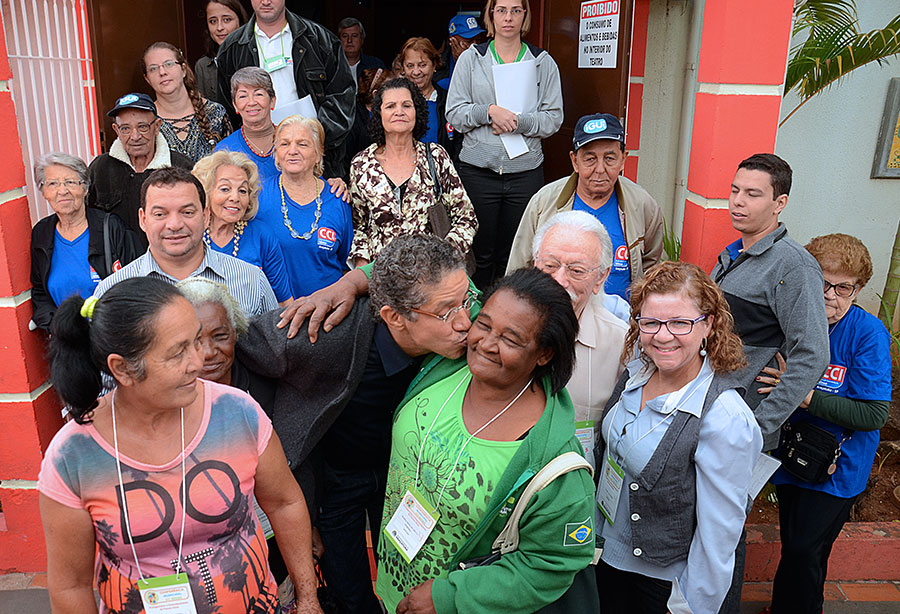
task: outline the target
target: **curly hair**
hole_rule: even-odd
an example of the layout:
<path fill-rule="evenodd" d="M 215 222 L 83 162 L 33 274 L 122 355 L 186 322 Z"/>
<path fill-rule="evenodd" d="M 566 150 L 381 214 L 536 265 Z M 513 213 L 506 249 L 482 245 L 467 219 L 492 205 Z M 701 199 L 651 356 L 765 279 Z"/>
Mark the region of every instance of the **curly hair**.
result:
<path fill-rule="evenodd" d="M 203 137 L 212 145 L 221 140 L 222 136 L 213 131 L 205 108 L 205 100 L 201 95 L 197 88 L 195 75 L 180 49 L 167 42 L 155 42 L 146 48 L 141 59 L 141 65 L 142 73 L 146 76 L 147 72 L 146 55 L 151 51 L 160 49 L 171 51 L 174 55 L 175 61 L 185 70 L 184 85 L 190 99 Z"/>
<path fill-rule="evenodd" d="M 370 108 L 377 90 L 386 82 L 396 78 L 398 74 L 389 69 L 373 68 L 362 70 L 359 78 L 357 98 L 358 103 Z"/>
<path fill-rule="evenodd" d="M 386 140 L 381 114 L 381 109 L 384 93 L 392 89 L 404 89 L 408 90 L 412 99 L 415 111 L 415 121 L 412 133 L 413 140 L 421 140 L 427 131 L 428 119 L 428 108 L 427 101 L 413 82 L 403 77 L 399 77 L 385 82 L 377 91 L 372 103 L 371 116 L 369 123 L 369 135 L 373 142 L 380 146 L 385 144 Z"/>
<path fill-rule="evenodd" d="M 237 338 L 249 331 L 249 319 L 228 289 L 224 284 L 200 277 L 188 277 L 174 285 L 194 307 L 209 303 L 222 306 L 230 324 L 234 330 Z"/>
<path fill-rule="evenodd" d="M 259 174 L 256 164 L 243 153 L 224 150 L 220 150 L 212 153 L 198 160 L 191 172 L 202 183 L 206 193 L 207 207 L 214 188 L 218 171 L 223 166 L 235 166 L 246 172 L 249 188 L 249 206 L 242 219 L 246 221 L 253 219 L 258 211 L 258 197 L 260 190 Z"/>
<path fill-rule="evenodd" d="M 631 285 L 631 314 L 639 315 L 645 299 L 650 295 L 684 293 L 691 298 L 701 314 L 712 316 L 713 320 L 707 340 L 707 351 L 714 373 L 721 374 L 735 371 L 747 365 L 741 340 L 733 330 L 734 322 L 727 303 L 720 289 L 700 267 L 690 263 L 665 261 L 653 266 L 642 279 Z M 622 356 L 622 363 L 628 362 L 633 356 L 640 334 L 637 322 L 633 317 L 630 321 Z M 650 360 L 642 354 L 641 359 L 648 365 Z"/>
<path fill-rule="evenodd" d="M 834 233 L 813 238 L 805 247 L 818 262 L 822 269 L 846 275 L 855 279 L 860 290 L 866 285 L 873 275 L 873 266 L 869 252 L 865 245 L 856 237 L 840 233 Z"/>

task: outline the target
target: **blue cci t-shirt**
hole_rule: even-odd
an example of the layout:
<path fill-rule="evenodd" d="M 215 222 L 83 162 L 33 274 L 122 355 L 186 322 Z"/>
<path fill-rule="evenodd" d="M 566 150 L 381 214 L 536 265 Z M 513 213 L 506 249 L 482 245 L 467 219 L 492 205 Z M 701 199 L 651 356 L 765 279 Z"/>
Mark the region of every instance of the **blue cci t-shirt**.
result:
<path fill-rule="evenodd" d="M 878 319 L 854 304 L 844 317 L 830 329 L 830 365 L 816 387 L 816 391 L 852 399 L 889 401 L 892 395 L 890 342 L 888 332 Z M 797 409 L 790 418 L 791 422 L 808 420 L 834 434 L 839 442 L 848 432 L 853 435 L 843 443 L 835 472 L 827 482 L 818 485 L 802 481 L 781 468 L 777 471 L 771 481 L 775 484 L 791 484 L 845 498 L 856 496 L 865 489 L 875 456 L 880 437 L 880 431 L 849 431 L 828 421 L 811 416 L 805 409 Z"/>
<path fill-rule="evenodd" d="M 322 180 L 323 187 L 320 195 L 322 200 L 321 215 L 317 224 L 315 214 L 317 207 L 315 201 L 301 205 L 293 201 L 285 191 L 284 200 L 291 225 L 298 235 L 302 237 L 316 227 L 308 239 L 294 238 L 287 227 L 282 209 L 282 191 L 279 187 L 279 175 L 267 180 L 263 185 L 259 199 L 259 211 L 253 221 L 262 225 L 274 235 L 281 247 L 286 262 L 292 297 L 297 298 L 306 296 L 337 281 L 347 269 L 347 261 L 353 237 L 352 219 L 349 205 L 331 194 L 329 185 Z"/>
<path fill-rule="evenodd" d="M 628 259 L 629 255 L 619 214 L 618 199 L 614 190 L 608 201 L 598 209 L 591 208 L 576 194 L 574 199 L 573 210 L 587 212 L 594 216 L 604 225 L 611 239 L 613 250 L 613 260 L 610 274 L 604 286 L 606 294 L 615 294 L 628 301 L 628 291 L 631 281 L 631 273 Z"/>
<path fill-rule="evenodd" d="M 48 291 L 52 299 L 57 306 L 72 295 L 77 294 L 84 298 L 90 297 L 100 280 L 99 276 L 90 265 L 88 261 L 89 233 L 87 227 L 84 232 L 72 241 L 65 240 L 56 229 L 54 236 L 54 243 L 47 285 Z"/>
<path fill-rule="evenodd" d="M 426 132 L 421 141 L 425 143 L 438 143 L 438 117 L 436 97 L 436 89 L 434 92 L 434 100 L 427 100 L 428 118 Z"/>
<path fill-rule="evenodd" d="M 274 158 L 274 150 L 270 152 L 268 156 L 261 156 L 254 152 L 247 143 L 243 135 L 242 130 L 237 130 L 219 142 L 213 151 L 221 151 L 221 150 L 238 152 L 246 155 L 257 165 L 260 184 L 262 184 L 269 178 L 278 174 Z"/>
<path fill-rule="evenodd" d="M 220 246 L 211 240 L 210 247 L 216 251 L 237 258 L 260 268 L 266 276 L 279 303 L 292 298 L 289 278 L 285 261 L 280 244 L 272 232 L 254 219 L 248 223 L 238 241 L 238 252 L 234 255 L 234 237 L 226 245 Z"/>

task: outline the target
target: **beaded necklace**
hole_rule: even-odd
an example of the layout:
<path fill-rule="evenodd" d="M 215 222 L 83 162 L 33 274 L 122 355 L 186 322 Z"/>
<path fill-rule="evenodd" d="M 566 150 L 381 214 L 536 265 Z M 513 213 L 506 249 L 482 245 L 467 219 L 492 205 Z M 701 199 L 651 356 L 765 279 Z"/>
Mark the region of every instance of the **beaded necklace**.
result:
<path fill-rule="evenodd" d="M 233 237 L 234 245 L 233 243 L 232 257 L 237 257 L 239 249 L 239 242 L 242 235 L 247 224 L 246 220 L 240 220 L 234 224 Z M 203 236 L 203 240 L 209 248 L 212 244 L 209 228 L 205 228 Z"/>
<path fill-rule="evenodd" d="M 242 127 L 240 130 L 241 135 L 245 143 L 251 152 L 261 157 L 268 157 L 272 155 L 274 151 L 274 142 L 267 153 L 259 153 L 246 136 Z"/>
<path fill-rule="evenodd" d="M 288 209 L 285 197 L 285 191 L 283 187 L 283 176 L 279 176 L 279 186 L 281 194 L 281 208 L 284 218 L 284 224 L 288 229 L 292 238 L 302 240 L 309 240 L 317 230 L 321 214 L 322 205 L 321 190 L 318 186 L 319 179 L 315 179 L 315 183 L 317 190 L 315 201 L 316 205 L 315 218 L 309 231 L 301 235 L 296 232 L 292 226 L 288 213 Z"/>

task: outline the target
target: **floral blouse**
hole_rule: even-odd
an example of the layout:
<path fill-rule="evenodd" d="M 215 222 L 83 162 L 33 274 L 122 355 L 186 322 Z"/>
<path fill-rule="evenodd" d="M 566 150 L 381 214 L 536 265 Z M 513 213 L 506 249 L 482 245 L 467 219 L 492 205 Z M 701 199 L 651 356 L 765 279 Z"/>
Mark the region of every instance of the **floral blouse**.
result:
<path fill-rule="evenodd" d="M 434 144 L 427 145 L 417 141 L 415 145 L 417 154 L 416 165 L 399 200 L 380 163 L 375 159 L 375 150 L 380 146 L 372 144 L 354 157 L 351 164 L 349 193 L 355 234 L 350 253 L 351 259 L 360 258 L 371 260 L 392 240 L 400 234 L 418 232 L 431 232 L 428 214 L 429 207 L 438 202 L 427 160 L 426 145 L 431 147 L 436 173 L 444 190 L 442 198 L 452 227 L 445 239 L 464 254 L 470 250 L 478 225 L 472 204 L 454 167 L 448 154 L 441 146 Z"/>
<path fill-rule="evenodd" d="M 213 151 L 216 143 L 211 143 L 205 139 L 202 133 L 196 114 L 191 116 L 187 129 L 187 135 L 182 139 L 183 131 L 179 132 L 172 123 L 164 119 L 161 123 L 160 132 L 164 137 L 171 150 L 178 152 L 188 157 L 195 163 L 200 159 Z M 220 140 L 231 133 L 232 129 L 224 107 L 220 104 L 206 99 L 204 106 L 211 130 L 218 136 Z"/>

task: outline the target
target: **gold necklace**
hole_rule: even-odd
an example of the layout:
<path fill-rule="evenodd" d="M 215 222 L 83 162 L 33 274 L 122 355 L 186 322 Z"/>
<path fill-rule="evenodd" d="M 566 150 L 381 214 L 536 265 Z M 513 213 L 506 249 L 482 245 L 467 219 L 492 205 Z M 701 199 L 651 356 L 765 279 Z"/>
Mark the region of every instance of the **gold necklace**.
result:
<path fill-rule="evenodd" d="M 245 220 L 240 220 L 234 224 L 233 237 L 233 245 L 232 256 L 236 258 L 239 250 L 239 242 L 246 227 L 247 223 Z M 212 242 L 208 226 L 204 231 L 203 238 L 204 241 L 208 247 L 212 247 Z"/>

